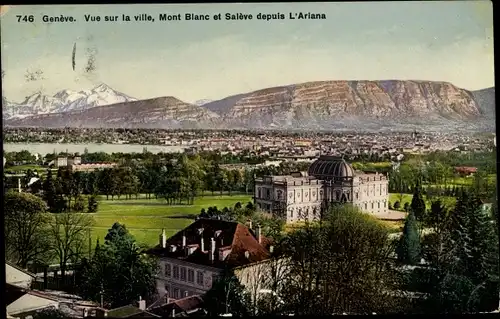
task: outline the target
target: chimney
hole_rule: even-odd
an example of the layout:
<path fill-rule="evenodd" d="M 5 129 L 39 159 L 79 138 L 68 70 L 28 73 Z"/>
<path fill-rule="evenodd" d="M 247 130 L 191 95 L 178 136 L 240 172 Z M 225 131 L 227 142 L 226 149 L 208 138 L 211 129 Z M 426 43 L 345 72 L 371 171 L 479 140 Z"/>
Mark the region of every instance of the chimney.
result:
<path fill-rule="evenodd" d="M 185 234 L 183 234 L 182 239 L 182 248 L 184 249 L 186 246 L 186 238 Z"/>
<path fill-rule="evenodd" d="M 214 238 L 211 238 L 210 244 L 209 259 L 212 262 L 214 262 L 215 258 L 215 252 L 216 246 Z"/>
<path fill-rule="evenodd" d="M 252 222 L 252 221 L 250 218 L 248 221 L 248 228 L 251 229 L 252 229 L 252 225 L 253 227 Z"/>
<path fill-rule="evenodd" d="M 22 192 L 21 187 L 21 178 L 18 178 L 18 192 L 21 193 Z"/>
<path fill-rule="evenodd" d="M 139 309 L 145 311 L 146 309 L 146 301 L 141 299 L 143 298 L 140 295 L 139 300 Z"/>
<path fill-rule="evenodd" d="M 171 317 L 175 317 L 175 307 L 173 307 L 171 313 Z"/>
<path fill-rule="evenodd" d="M 255 234 L 257 239 L 260 244 L 262 243 L 261 228 L 260 224 L 259 226 L 258 224 L 255 232 Z"/>
<path fill-rule="evenodd" d="M 200 237 L 200 249 L 203 253 L 205 251 L 203 234 L 201 234 Z"/>
<path fill-rule="evenodd" d="M 160 236 L 160 245 L 162 248 L 166 248 L 166 238 L 165 229 L 162 229 L 162 232 Z"/>

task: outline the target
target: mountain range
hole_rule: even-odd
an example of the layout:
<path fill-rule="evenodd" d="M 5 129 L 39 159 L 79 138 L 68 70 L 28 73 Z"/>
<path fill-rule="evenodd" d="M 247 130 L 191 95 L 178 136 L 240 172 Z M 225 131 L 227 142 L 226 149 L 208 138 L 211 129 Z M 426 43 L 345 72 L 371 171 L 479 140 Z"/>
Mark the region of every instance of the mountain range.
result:
<path fill-rule="evenodd" d="M 494 87 L 476 91 L 468 91 L 447 82 L 395 80 L 379 81 L 316 81 L 269 88 L 230 96 L 216 101 L 204 100 L 189 104 L 171 96 L 137 100 L 102 84 L 90 90 L 77 92 L 63 90 L 50 97 L 37 93 L 18 104 L 3 100 L 4 126 L 77 127 L 177 128 L 236 129 L 363 130 L 402 130 L 418 128 L 424 130 L 462 130 L 489 131 L 495 128 L 495 110 Z"/>
<path fill-rule="evenodd" d="M 114 104 L 124 102 L 136 101 L 136 99 L 114 90 L 103 83 L 90 90 L 77 91 L 65 90 L 60 91 L 52 96 L 43 95 L 40 91 L 29 96 L 22 102 L 18 104 L 8 101 L 2 105 L 3 118 L 22 118 L 35 115 L 66 112 L 81 111 L 98 106 Z"/>

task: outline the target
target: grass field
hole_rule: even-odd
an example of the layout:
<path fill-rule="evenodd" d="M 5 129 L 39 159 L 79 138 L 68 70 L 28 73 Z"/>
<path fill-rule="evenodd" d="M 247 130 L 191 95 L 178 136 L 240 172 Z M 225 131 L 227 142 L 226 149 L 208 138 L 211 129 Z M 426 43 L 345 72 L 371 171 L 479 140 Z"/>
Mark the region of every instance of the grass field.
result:
<path fill-rule="evenodd" d="M 441 196 L 439 198 L 446 207 L 451 208 L 455 205 L 456 199 L 453 197 Z M 402 208 L 407 201 L 411 205 L 411 203 L 413 196 L 412 194 L 402 194 L 401 206 Z M 390 193 L 389 196 L 389 200 L 392 206 L 396 201 L 400 201 L 400 194 L 396 193 Z M 427 208 L 430 208 L 431 203 L 430 201 L 426 199 L 425 194 L 423 199 L 427 202 L 426 203 Z M 438 198 L 436 197 L 432 200 L 437 200 Z"/>
<path fill-rule="evenodd" d="M 99 208 L 97 213 L 92 214 L 96 223 L 92 231 L 92 242 L 95 244 L 97 237 L 102 242 L 109 228 L 116 222 L 124 224 L 130 232 L 136 239 L 139 244 L 144 244 L 150 246 L 156 245 L 161 229 L 165 229 L 167 238 L 193 222 L 195 215 L 199 214 L 201 209 L 216 206 L 221 209 L 224 207 L 233 207 L 238 201 L 244 205 L 251 200 L 251 195 L 234 195 L 230 196 L 226 195 L 219 196 L 218 195 L 201 197 L 196 199 L 193 205 L 168 205 L 162 200 L 149 199 L 113 200 L 106 200 L 105 197 L 99 202 Z"/>

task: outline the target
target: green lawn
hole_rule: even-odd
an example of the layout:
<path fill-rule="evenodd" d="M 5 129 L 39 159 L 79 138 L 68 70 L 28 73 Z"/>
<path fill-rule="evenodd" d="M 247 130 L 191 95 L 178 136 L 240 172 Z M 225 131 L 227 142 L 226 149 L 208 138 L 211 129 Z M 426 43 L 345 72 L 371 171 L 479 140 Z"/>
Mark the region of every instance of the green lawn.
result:
<path fill-rule="evenodd" d="M 92 232 L 92 240 L 94 244 L 98 237 L 102 241 L 108 230 L 114 222 L 119 222 L 125 225 L 130 232 L 136 239 L 139 244 L 145 244 L 151 246 L 156 245 L 162 228 L 164 228 L 168 237 L 174 234 L 181 229 L 192 223 L 195 215 L 199 214 L 200 210 L 212 206 L 217 206 L 220 210 L 224 207 L 233 207 L 238 201 L 244 205 L 251 200 L 251 195 L 229 195 L 216 196 L 205 196 L 196 199 L 193 205 L 167 205 L 164 200 L 149 199 L 113 200 L 106 200 L 104 196 L 100 201 L 98 212 L 93 215 L 95 222 Z"/>
<path fill-rule="evenodd" d="M 455 205 L 456 198 L 452 197 L 442 196 L 439 198 L 446 207 L 451 208 Z M 402 194 L 403 196 L 402 197 L 401 206 L 402 208 L 407 201 L 411 205 L 411 203 L 413 195 L 411 194 Z M 400 201 L 400 194 L 396 193 L 390 193 L 389 196 L 389 200 L 392 206 L 396 201 Z M 430 208 L 431 203 L 424 195 L 424 200 L 426 200 L 426 204 L 427 208 Z M 438 196 L 432 199 L 437 201 Z"/>

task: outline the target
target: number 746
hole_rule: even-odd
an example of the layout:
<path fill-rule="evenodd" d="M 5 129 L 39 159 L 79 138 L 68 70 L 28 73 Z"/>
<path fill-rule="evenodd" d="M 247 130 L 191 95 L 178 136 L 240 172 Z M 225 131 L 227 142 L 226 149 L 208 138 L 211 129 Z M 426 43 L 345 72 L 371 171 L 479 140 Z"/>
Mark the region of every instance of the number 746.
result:
<path fill-rule="evenodd" d="M 17 15 L 18 22 L 34 22 L 34 16 L 32 15 Z"/>

